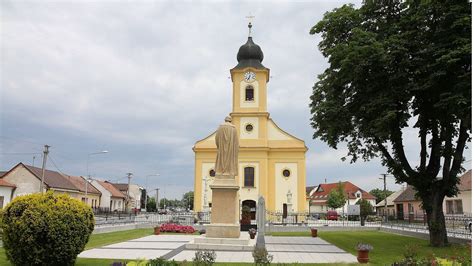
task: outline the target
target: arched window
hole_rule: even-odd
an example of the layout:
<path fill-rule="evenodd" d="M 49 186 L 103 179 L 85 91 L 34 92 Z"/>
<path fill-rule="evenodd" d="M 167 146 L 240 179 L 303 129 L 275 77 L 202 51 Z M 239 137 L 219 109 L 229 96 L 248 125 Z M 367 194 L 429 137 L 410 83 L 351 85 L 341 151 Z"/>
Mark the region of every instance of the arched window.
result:
<path fill-rule="evenodd" d="M 245 101 L 254 101 L 254 88 L 250 85 L 246 87 L 245 92 Z"/>
<path fill-rule="evenodd" d="M 245 167 L 244 170 L 244 186 L 247 187 L 254 187 L 254 167 Z"/>

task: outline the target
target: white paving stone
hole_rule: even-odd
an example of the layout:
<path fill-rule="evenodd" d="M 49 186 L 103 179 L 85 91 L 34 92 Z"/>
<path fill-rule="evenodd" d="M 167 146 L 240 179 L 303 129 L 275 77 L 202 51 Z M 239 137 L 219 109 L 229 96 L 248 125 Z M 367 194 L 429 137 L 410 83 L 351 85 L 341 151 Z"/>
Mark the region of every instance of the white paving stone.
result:
<path fill-rule="evenodd" d="M 273 256 L 273 263 L 333 263 L 337 262 L 342 263 L 352 263 L 357 262 L 356 257 L 325 241 L 319 238 L 301 237 L 270 237 L 265 237 L 267 250 Z M 99 248 L 93 249 L 82 252 L 78 257 L 85 258 L 135 259 L 153 259 L 167 254 L 193 240 L 197 235 L 152 235 L 136 239 Z M 248 251 L 216 251 L 216 262 L 253 262 L 252 252 Z M 196 250 L 183 250 L 171 258 L 177 261 L 192 261 L 195 255 Z"/>

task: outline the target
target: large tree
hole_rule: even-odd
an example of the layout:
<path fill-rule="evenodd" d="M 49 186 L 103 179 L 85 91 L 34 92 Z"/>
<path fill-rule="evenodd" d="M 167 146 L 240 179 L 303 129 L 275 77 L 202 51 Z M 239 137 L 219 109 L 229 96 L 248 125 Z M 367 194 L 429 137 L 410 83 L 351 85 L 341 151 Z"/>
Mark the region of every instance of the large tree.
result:
<path fill-rule="evenodd" d="M 391 195 L 393 192 L 394 191 L 386 190 L 382 190 L 377 188 L 375 189 L 371 189 L 369 193 L 374 196 L 376 197 L 376 203 L 378 203 L 383 200 L 387 197 Z"/>
<path fill-rule="evenodd" d="M 337 209 L 342 207 L 345 205 L 346 201 L 345 193 L 344 192 L 344 188 L 341 182 L 339 182 L 337 188 L 332 189 L 328 195 L 327 201 L 326 202 L 327 206 L 333 209 Z"/>
<path fill-rule="evenodd" d="M 325 14 L 323 19 L 311 29 L 310 34 L 322 34 L 319 48 L 324 56 L 328 58 L 330 66 L 321 74 L 313 89 L 310 106 L 312 115 L 311 125 L 315 129 L 314 138 L 319 138 L 335 149 L 339 143 L 347 143 L 349 159 L 354 163 L 359 157 L 367 161 L 379 155 L 383 163 L 394 176 L 399 183 L 406 182 L 415 188 L 426 212 L 432 246 L 444 246 L 448 242 L 442 205 L 445 196 L 455 196 L 458 192 L 459 175 L 462 171 L 463 152 L 471 135 L 471 4 L 467 1 L 433 1 L 365 1 L 360 9 L 348 4 Z M 407 156 L 406 149 L 408 143 L 410 150 L 418 148 L 419 159 L 415 161 Z M 413 138 L 413 132 L 417 132 L 419 138 Z"/>

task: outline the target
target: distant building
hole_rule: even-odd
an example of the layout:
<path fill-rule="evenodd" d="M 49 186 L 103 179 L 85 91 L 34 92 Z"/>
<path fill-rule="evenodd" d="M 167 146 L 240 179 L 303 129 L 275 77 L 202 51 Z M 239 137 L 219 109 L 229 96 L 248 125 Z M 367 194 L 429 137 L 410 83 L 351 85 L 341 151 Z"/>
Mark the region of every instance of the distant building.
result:
<path fill-rule="evenodd" d="M 130 198 L 129 206 L 129 210 L 137 209 L 140 210 L 141 208 L 141 204 L 142 194 L 143 188 L 135 184 L 130 184 L 130 188 L 128 188 L 128 184 L 126 183 L 112 183 L 115 187 L 121 191 L 126 197 L 127 195 L 127 191 Z"/>
<path fill-rule="evenodd" d="M 99 202 L 101 194 L 93 185 L 88 184 L 87 189 L 88 189 L 86 197 L 86 180 L 82 177 L 72 176 L 46 169 L 44 177 L 44 191 L 51 190 L 57 193 L 62 193 L 70 195 L 72 197 L 87 203 L 89 206 L 94 207 Z M 42 174 L 42 170 L 43 169 L 19 163 L 3 175 L 0 180 L 5 181 L 15 186 L 15 189 L 13 189 L 11 199 L 17 196 L 35 193 L 40 191 L 40 187 Z"/>
<path fill-rule="evenodd" d="M 443 204 L 443 209 L 444 213 L 448 215 L 455 214 L 463 214 L 472 215 L 472 170 L 469 170 L 460 176 L 460 182 L 458 186 L 459 192 L 456 196 L 452 197 L 445 197 Z"/>
<path fill-rule="evenodd" d="M 385 198 L 376 205 L 376 211 L 378 215 L 383 216 L 384 216 L 386 212 L 389 217 L 396 217 L 396 210 L 394 200 L 405 190 L 404 186 L 403 188 L 393 193 L 387 197 L 387 207 L 385 210 Z"/>
<path fill-rule="evenodd" d="M 445 215 L 471 215 L 472 211 L 472 170 L 470 170 L 460 176 L 460 182 L 458 185 L 459 193 L 453 197 L 445 197 L 443 204 L 443 211 Z M 396 216 L 398 220 L 424 220 L 425 212 L 422 206 L 422 201 L 416 197 L 416 189 L 411 186 L 407 186 L 407 188 L 397 197 L 393 201 L 395 206 Z"/>
<path fill-rule="evenodd" d="M 327 201 L 329 193 L 334 189 L 337 189 L 339 183 L 335 183 L 321 184 L 316 187 L 311 189 L 309 197 L 310 198 L 309 203 L 311 213 L 319 213 L 326 212 L 332 209 L 327 206 Z M 335 210 L 341 213 L 347 209 L 347 204 L 352 205 L 356 204 L 359 200 L 364 199 L 368 201 L 371 205 L 375 207 L 376 203 L 376 197 L 348 181 L 344 181 L 346 182 L 342 182 L 344 193 L 347 199 L 346 204 L 341 208 Z"/>
<path fill-rule="evenodd" d="M 424 220 L 424 211 L 422 208 L 422 204 L 421 200 L 416 197 L 416 191 L 413 187 L 409 185 L 400 195 L 393 200 L 396 210 L 396 215 L 398 220 Z"/>
<path fill-rule="evenodd" d="M 2 179 L 0 179 L 0 209 L 1 209 L 7 205 L 13 198 L 13 192 L 15 191 L 16 187 L 15 185 L 6 181 Z"/>
<path fill-rule="evenodd" d="M 115 211 L 125 211 L 125 205 L 126 195 L 124 194 L 111 183 L 107 182 L 108 181 L 93 180 L 92 183 L 102 194 L 100 201 L 100 206 L 101 210 L 106 211 L 114 212 Z"/>

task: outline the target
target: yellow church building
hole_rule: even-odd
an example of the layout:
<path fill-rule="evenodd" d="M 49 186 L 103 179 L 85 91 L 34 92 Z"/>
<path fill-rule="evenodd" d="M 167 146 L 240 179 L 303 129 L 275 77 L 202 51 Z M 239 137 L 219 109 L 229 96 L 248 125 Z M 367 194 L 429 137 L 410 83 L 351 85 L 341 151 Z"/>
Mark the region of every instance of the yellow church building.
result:
<path fill-rule="evenodd" d="M 256 203 L 260 195 L 265 198 L 267 210 L 272 211 L 303 212 L 307 210 L 305 189 L 306 179 L 305 154 L 307 150 L 304 141 L 293 136 L 279 128 L 271 118 L 267 108 L 267 85 L 270 75 L 270 70 L 261 64 L 264 56 L 260 47 L 254 43 L 250 35 L 247 42 L 241 46 L 237 54 L 238 64 L 230 70 L 232 83 L 232 111 L 230 115 L 239 135 L 239 170 L 236 178 L 240 188 L 239 193 L 240 207 L 247 206 L 251 208 L 253 219 L 255 214 Z M 194 211 L 207 211 L 212 209 L 212 192 L 209 186 L 212 184 L 215 174 L 214 168 L 217 150 L 215 142 L 215 131 L 207 137 L 196 142 L 193 148 L 195 156 Z M 222 121 L 216 121 L 216 125 L 222 123 L 226 114 L 222 114 Z"/>

